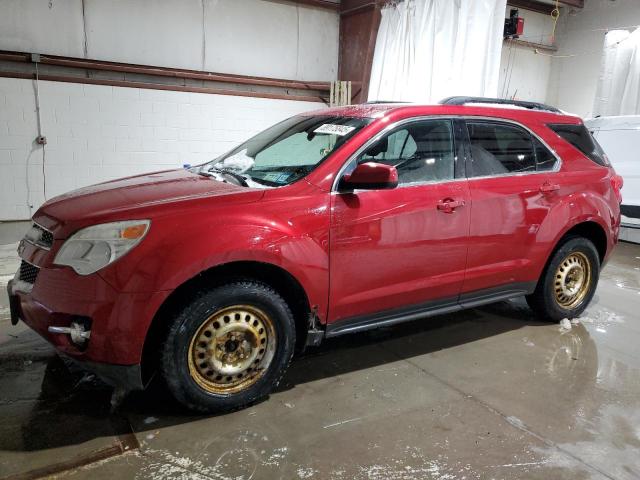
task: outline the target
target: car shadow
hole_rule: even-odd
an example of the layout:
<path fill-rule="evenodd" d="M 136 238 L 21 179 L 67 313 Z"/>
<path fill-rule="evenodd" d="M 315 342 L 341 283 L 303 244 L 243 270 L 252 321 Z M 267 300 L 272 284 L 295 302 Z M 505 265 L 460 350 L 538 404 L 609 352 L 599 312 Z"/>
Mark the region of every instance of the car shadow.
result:
<path fill-rule="evenodd" d="M 146 391 L 131 393 L 114 413 L 110 411 L 111 389 L 94 378 L 75 371 L 70 372 L 58 357 L 53 356 L 44 370 L 40 392 L 20 427 L 21 441 L 17 442 L 8 435 L 0 435 L 0 450 L 14 450 L 31 451 L 80 444 L 99 437 L 124 436 L 133 432 L 129 418 L 154 417 L 154 423 L 148 427 L 142 422 L 136 423 L 136 433 L 226 414 L 199 415 L 189 412 L 175 402 L 159 382 L 154 380 Z M 517 299 L 457 313 L 439 316 L 327 340 L 319 347 L 311 348 L 296 358 L 275 392 L 284 392 L 299 385 L 387 364 L 391 361 L 404 360 L 478 341 L 528 326 L 549 325 L 536 319 L 523 300 Z M 574 333 L 589 340 L 587 329 L 581 328 Z M 399 342 L 403 345 L 401 349 L 388 347 Z M 418 335 L 420 341 L 412 341 Z"/>

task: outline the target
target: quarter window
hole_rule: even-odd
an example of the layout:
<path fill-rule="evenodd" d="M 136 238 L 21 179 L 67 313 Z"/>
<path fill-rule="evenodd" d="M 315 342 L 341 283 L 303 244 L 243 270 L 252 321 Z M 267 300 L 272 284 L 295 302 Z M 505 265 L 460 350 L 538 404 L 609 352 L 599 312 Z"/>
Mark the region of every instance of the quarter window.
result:
<path fill-rule="evenodd" d="M 454 179 L 455 173 L 455 161 L 452 123 L 448 120 L 429 120 L 410 123 L 394 130 L 368 148 L 358 159 L 358 163 L 375 162 L 395 166 L 398 171 L 400 185 L 427 182 L 444 181 Z"/>
<path fill-rule="evenodd" d="M 547 125 L 562 138 L 568 142 L 597 164 L 608 167 L 610 166 L 609 160 L 601 147 L 584 125 L 556 124 Z"/>

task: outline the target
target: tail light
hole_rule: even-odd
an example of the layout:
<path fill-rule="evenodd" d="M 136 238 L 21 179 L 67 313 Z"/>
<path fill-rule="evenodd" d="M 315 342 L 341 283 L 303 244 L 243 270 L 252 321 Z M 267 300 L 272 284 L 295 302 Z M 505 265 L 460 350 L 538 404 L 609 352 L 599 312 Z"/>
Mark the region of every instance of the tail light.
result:
<path fill-rule="evenodd" d="M 619 203 L 622 203 L 622 195 L 621 190 L 623 186 L 624 182 L 622 177 L 621 176 L 614 173 L 610 178 L 612 187 L 617 198 Z"/>

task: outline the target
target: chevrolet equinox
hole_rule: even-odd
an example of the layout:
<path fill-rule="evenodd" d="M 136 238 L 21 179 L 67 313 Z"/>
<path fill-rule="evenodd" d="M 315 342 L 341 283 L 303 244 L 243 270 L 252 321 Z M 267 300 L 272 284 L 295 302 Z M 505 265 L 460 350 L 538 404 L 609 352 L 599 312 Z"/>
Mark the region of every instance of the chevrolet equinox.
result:
<path fill-rule="evenodd" d="M 622 181 L 580 119 L 543 104 L 454 96 L 437 105 L 369 104 L 321 110 L 284 120 L 209 163 L 195 167 L 140 175 L 87 187 L 50 199 L 33 215 L 33 225 L 18 247 L 22 265 L 8 286 L 13 324 L 21 319 L 66 355 L 122 391 L 142 388 L 157 373 L 173 396 L 187 408 L 207 412 L 241 407 L 267 395 L 281 379 L 296 351 L 327 338 L 523 296 L 538 317 L 552 321 L 579 316 L 593 297 L 601 270 L 618 239 Z"/>

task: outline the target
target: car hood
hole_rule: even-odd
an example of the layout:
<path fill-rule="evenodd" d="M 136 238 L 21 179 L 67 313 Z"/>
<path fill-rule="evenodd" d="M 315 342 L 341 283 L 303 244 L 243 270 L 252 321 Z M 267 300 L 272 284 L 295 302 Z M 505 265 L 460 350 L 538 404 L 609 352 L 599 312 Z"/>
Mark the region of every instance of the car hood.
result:
<path fill-rule="evenodd" d="M 198 175 L 182 169 L 151 173 L 119 179 L 83 188 L 52 198 L 43 205 L 34 216 L 34 220 L 46 228 L 53 230 L 61 224 L 81 222 L 83 219 L 114 215 L 147 207 L 162 206 L 171 203 L 194 199 L 203 199 L 212 197 L 229 196 L 234 197 L 234 203 L 255 201 L 262 197 L 264 192 L 258 189 L 251 189 L 217 181 L 209 177 Z"/>

